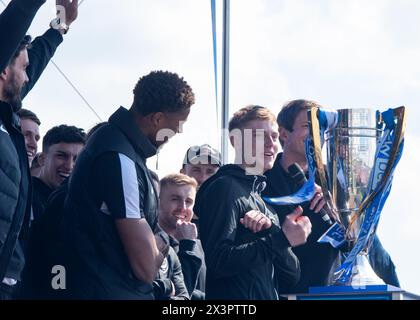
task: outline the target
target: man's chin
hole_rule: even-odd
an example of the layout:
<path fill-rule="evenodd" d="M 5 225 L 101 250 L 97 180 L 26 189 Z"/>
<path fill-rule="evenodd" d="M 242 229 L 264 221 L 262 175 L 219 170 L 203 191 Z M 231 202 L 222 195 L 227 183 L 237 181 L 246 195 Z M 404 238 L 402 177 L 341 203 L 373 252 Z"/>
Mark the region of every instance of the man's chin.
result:
<path fill-rule="evenodd" d="M 265 172 L 272 169 L 274 165 L 274 161 L 270 161 L 265 163 L 264 164 L 264 172 Z"/>

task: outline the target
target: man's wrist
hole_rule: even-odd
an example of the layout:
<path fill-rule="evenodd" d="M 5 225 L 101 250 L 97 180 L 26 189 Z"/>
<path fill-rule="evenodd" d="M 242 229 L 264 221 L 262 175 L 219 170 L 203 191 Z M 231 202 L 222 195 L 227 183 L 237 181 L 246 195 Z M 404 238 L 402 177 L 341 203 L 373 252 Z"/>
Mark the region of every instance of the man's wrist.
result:
<path fill-rule="evenodd" d="M 63 35 L 67 33 L 69 29 L 69 25 L 68 25 L 59 17 L 55 17 L 50 23 L 50 27 L 55 30 L 56 30 L 62 34 Z"/>

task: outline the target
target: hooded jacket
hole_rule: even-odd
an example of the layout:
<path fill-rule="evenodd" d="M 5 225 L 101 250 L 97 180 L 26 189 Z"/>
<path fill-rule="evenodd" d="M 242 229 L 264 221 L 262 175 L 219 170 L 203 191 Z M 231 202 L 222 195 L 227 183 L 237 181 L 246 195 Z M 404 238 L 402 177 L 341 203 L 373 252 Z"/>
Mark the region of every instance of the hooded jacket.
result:
<path fill-rule="evenodd" d="M 85 299 L 123 299 L 127 300 L 148 299 L 153 299 L 153 288 L 151 283 L 147 283 L 135 277 L 117 229 L 115 223 L 116 215 L 118 210 L 125 211 L 122 207 L 112 210 L 104 209 L 104 202 L 116 197 L 116 191 L 122 189 L 122 182 L 105 180 L 101 180 L 106 169 L 108 178 L 112 176 L 108 172 L 121 172 L 121 165 L 114 163 L 114 167 L 103 161 L 105 156 L 112 156 L 122 154 L 133 162 L 140 198 L 131 201 L 140 201 L 142 213 L 152 230 L 156 227 L 158 200 L 146 163 L 146 159 L 156 154 L 156 148 L 146 136 L 140 131 L 131 114 L 124 108 L 120 107 L 110 118 L 108 123 L 97 130 L 92 136 L 78 158 L 76 165 L 69 180 L 68 193 L 64 205 L 64 212 L 60 228 L 62 236 L 61 240 L 65 249 L 61 258 L 66 259 L 67 281 L 70 298 Z M 103 190 L 111 186 L 112 190 Z"/>
<path fill-rule="evenodd" d="M 206 299 L 224 299 L 237 300 L 241 299 L 266 300 L 273 300 L 278 299 L 275 282 L 280 281 L 286 286 L 293 286 L 299 279 L 300 271 L 299 262 L 290 249 L 290 245 L 279 225 L 278 219 L 271 208 L 267 206 L 261 198 L 260 193 L 265 183 L 265 176 L 246 175 L 245 171 L 237 165 L 225 165 L 201 186 L 197 195 L 194 211 L 199 217 L 200 230 L 207 268 L 206 283 Z M 270 229 L 254 234 L 239 222 L 249 210 L 259 210 L 272 220 L 273 224 Z"/>

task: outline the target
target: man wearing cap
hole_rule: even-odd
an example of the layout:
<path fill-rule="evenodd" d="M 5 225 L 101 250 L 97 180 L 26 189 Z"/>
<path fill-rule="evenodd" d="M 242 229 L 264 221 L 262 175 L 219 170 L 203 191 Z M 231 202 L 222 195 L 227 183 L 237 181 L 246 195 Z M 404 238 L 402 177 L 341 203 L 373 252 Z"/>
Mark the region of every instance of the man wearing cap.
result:
<path fill-rule="evenodd" d="M 193 146 L 188 149 L 184 158 L 182 169 L 181 168 L 180 172 L 194 178 L 197 182 L 198 188 L 210 177 L 215 174 L 222 164 L 220 152 L 209 145 L 205 144 L 200 146 Z"/>
<path fill-rule="evenodd" d="M 182 168 L 179 172 L 193 178 L 197 181 L 197 189 L 209 178 L 215 174 L 222 165 L 221 156 L 220 152 L 207 144 L 204 144 L 200 146 L 193 146 L 188 149 L 185 155 Z M 204 297 L 206 268 L 204 260 L 198 276 L 198 280 L 196 290 L 194 290 L 192 298 L 193 300 L 202 299 L 198 293 L 202 291 Z M 203 251 L 199 235 L 198 222 L 198 216 L 194 213 L 191 221 L 197 228 L 197 239 L 196 239 L 198 251 L 202 253 Z"/>

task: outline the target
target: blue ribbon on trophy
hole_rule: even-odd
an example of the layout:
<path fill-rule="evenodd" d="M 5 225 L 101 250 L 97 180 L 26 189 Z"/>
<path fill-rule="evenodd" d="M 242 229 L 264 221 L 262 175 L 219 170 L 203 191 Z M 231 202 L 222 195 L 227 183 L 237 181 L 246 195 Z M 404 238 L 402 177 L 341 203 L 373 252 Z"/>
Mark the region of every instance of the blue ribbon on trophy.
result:
<path fill-rule="evenodd" d="M 399 144 L 398 151 L 393 162 L 390 167 L 391 169 L 387 179 L 384 175 L 392 156 L 391 151 L 396 139 L 400 138 L 395 132 L 394 110 L 390 109 L 381 114 L 384 122 L 384 132 L 379 142 L 375 157 L 375 164 L 370 176 L 368 195 L 374 191 L 375 195 L 371 203 L 366 205 L 365 214 L 359 234 L 353 248 L 348 255 L 343 263 L 335 272 L 338 275 L 337 284 L 345 284 L 350 282 L 352 274 L 353 265 L 357 257 L 368 245 L 376 230 L 383 207 L 390 193 L 394 171 L 402 155 L 404 144 L 404 139 Z"/>
<path fill-rule="evenodd" d="M 351 249 L 342 265 L 335 272 L 336 279 L 334 284 L 339 285 L 352 283 L 357 257 L 363 260 L 362 251 L 367 252 L 372 238 L 376 231 L 382 209 L 391 190 L 393 174 L 402 154 L 404 143 L 403 139 L 405 126 L 405 107 L 390 109 L 382 113 L 367 109 L 345 109 L 336 111 L 314 108 L 308 111 L 308 117 L 310 124 L 310 133 L 305 142 L 306 153 L 309 175 L 308 181 L 293 195 L 275 198 L 264 198 L 268 202 L 276 205 L 299 204 L 311 200 L 315 191 L 315 172 L 317 172 L 321 187 L 331 216 L 336 222 L 320 237 L 319 242 L 330 243 L 333 247 L 338 248 L 347 242 L 352 241 Z M 352 172 L 354 163 L 362 154 L 367 154 L 362 150 L 354 150 L 350 143 L 351 138 L 354 143 L 362 143 L 361 147 L 367 147 L 374 157 L 369 160 L 370 179 L 363 182 L 363 192 L 355 194 L 353 189 L 360 186 L 354 180 L 357 175 Z M 329 177 L 329 186 L 322 158 L 321 149 L 326 135 L 329 139 L 327 153 L 330 158 L 327 162 Z M 366 277 L 367 283 L 375 279 Z M 367 141 L 373 142 L 373 148 Z M 353 193 L 347 193 L 348 187 Z M 330 192 L 331 187 L 333 196 Z"/>
<path fill-rule="evenodd" d="M 264 197 L 264 200 L 269 203 L 275 205 L 297 205 L 311 200 L 315 193 L 315 187 L 314 176 L 310 171 L 310 175 L 308 180 L 297 192 L 293 194 L 288 196 L 278 197 Z"/>
<path fill-rule="evenodd" d="M 335 272 L 335 284 L 340 285 L 353 284 L 352 280 L 355 273 L 360 272 L 356 269 L 353 273 L 357 257 L 361 255 L 363 251 L 367 253 L 371 240 L 375 233 L 383 207 L 387 199 L 391 189 L 394 171 L 401 157 L 404 145 L 405 113 L 405 108 L 402 107 L 394 109 L 390 109 L 380 114 L 377 131 L 378 136 L 373 164 L 365 197 L 361 200 L 356 213 L 352 215 L 351 220 L 346 230 L 342 223 L 337 223 L 328 230 L 318 241 L 321 242 L 328 242 L 335 247 L 342 245 L 347 240 L 356 240 L 342 265 Z M 332 164 L 337 167 L 331 171 L 336 172 L 336 178 L 340 185 L 347 186 L 347 181 L 340 179 L 340 171 L 345 169 L 341 167 L 340 157 L 337 157 L 337 150 L 330 150 L 330 154 L 335 154 L 335 158 Z M 367 129 L 360 127 L 350 128 L 348 127 L 343 131 L 351 137 L 352 135 L 351 130 L 362 130 Z M 331 135 L 339 136 L 335 142 L 339 141 L 340 137 L 340 132 Z M 364 280 L 368 283 L 372 280 L 367 277 Z M 329 147 L 334 149 L 334 143 L 330 143 Z M 344 116 L 352 117 L 351 115 L 343 113 Z M 312 135 L 313 137 L 317 130 L 313 130 Z M 357 204 L 359 200 L 353 199 Z M 357 137 L 357 132 L 352 134 Z M 351 170 L 348 166 L 345 170 Z M 320 169 L 319 164 L 316 168 Z M 322 131 L 318 131 L 322 135 Z M 340 214 L 341 221 L 343 219 Z"/>

